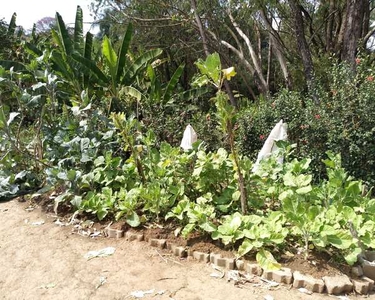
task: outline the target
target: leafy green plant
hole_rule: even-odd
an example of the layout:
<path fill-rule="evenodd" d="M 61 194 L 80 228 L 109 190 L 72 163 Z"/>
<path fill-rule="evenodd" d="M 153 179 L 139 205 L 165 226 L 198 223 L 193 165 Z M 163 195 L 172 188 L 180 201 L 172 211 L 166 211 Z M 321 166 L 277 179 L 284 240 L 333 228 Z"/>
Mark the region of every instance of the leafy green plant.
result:
<path fill-rule="evenodd" d="M 228 135 L 229 143 L 235 167 L 237 173 L 241 199 L 241 210 L 244 215 L 247 211 L 247 193 L 243 175 L 239 158 L 235 145 L 235 130 L 234 128 L 237 114 L 235 109 L 236 108 L 229 104 L 228 97 L 225 93 L 221 92 L 222 85 L 225 79 L 229 80 L 236 74 L 233 67 L 226 69 L 221 69 L 221 63 L 218 53 L 215 53 L 208 56 L 205 61 L 201 60 L 197 60 L 196 64 L 200 71 L 201 75 L 196 78 L 193 84 L 200 86 L 210 83 L 214 85 L 218 90 L 216 94 L 215 101 L 218 119 L 224 133 Z"/>
<path fill-rule="evenodd" d="M 71 37 L 61 15 L 57 11 L 56 15 L 57 31 L 52 29 L 51 33 L 55 41 L 59 47 L 58 49 L 53 49 L 50 54 L 54 70 L 65 79 L 68 84 L 70 84 L 77 95 L 81 95 L 82 91 L 89 86 L 90 74 L 87 74 L 81 67 L 80 59 L 87 61 L 91 61 L 93 44 L 93 37 L 91 33 L 87 31 L 85 38 L 83 36 L 83 15 L 81 7 L 77 6 L 73 37 Z M 75 100 L 80 100 L 79 98 Z"/>

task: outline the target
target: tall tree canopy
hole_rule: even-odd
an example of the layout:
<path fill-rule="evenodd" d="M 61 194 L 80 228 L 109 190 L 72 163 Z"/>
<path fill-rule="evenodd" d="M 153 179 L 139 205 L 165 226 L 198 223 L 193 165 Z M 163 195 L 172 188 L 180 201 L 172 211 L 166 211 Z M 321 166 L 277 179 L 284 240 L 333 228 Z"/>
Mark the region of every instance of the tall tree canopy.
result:
<path fill-rule="evenodd" d="M 196 59 L 214 51 L 219 52 L 224 64 L 235 65 L 240 75 L 238 82 L 232 87 L 253 97 L 260 93 L 265 94 L 274 91 L 281 86 L 296 89 L 314 89 L 314 77 L 320 62 L 331 56 L 346 62 L 354 69 L 356 56 L 359 50 L 370 51 L 364 46 L 375 30 L 371 26 L 375 0 L 335 0 L 307 1 L 294 0 L 282 1 L 250 1 L 236 0 L 230 1 L 186 0 L 182 1 L 166 0 L 159 1 L 151 0 L 136 1 L 122 0 L 93 0 L 93 7 L 102 12 L 99 16 L 102 28 L 108 31 L 108 22 L 115 23 L 111 30 L 111 34 L 115 35 L 122 30 L 124 23 L 133 22 L 138 32 L 139 43 L 145 47 L 160 47 L 164 49 L 166 57 L 177 67 L 182 61 L 189 65 Z M 184 79 L 187 80 L 193 71 L 186 67 Z M 171 72 L 166 65 L 165 76 L 169 77 Z"/>

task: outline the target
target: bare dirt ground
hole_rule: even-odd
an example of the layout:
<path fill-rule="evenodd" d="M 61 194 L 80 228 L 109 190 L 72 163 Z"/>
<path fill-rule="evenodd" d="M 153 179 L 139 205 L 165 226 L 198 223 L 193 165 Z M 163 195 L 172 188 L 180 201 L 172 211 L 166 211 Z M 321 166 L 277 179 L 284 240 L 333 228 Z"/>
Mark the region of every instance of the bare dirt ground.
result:
<path fill-rule="evenodd" d="M 333 299 L 329 295 L 307 295 L 287 286 L 280 286 L 271 289 L 264 283 L 257 286 L 255 281 L 239 287 L 226 280 L 209 276 L 216 271 L 209 265 L 193 261 L 181 260 L 153 248 L 143 242 L 129 242 L 124 239 L 90 238 L 71 233 L 71 227 L 60 227 L 53 223 L 57 218 L 36 209 L 30 212 L 25 210 L 27 205 L 14 200 L 9 202 L 0 202 L 0 299 L 104 299 L 136 299 L 130 293 L 137 291 L 155 291 L 144 295 L 143 299 L 187 299 L 191 300 L 206 299 L 224 300 L 255 299 L 273 299 L 277 300 L 312 299 Z M 114 255 L 87 260 L 84 256 L 88 251 L 101 249 L 107 247 L 115 247 Z M 46 222 L 41 225 L 31 225 L 41 220 Z M 354 295 L 349 299 L 355 299 Z"/>

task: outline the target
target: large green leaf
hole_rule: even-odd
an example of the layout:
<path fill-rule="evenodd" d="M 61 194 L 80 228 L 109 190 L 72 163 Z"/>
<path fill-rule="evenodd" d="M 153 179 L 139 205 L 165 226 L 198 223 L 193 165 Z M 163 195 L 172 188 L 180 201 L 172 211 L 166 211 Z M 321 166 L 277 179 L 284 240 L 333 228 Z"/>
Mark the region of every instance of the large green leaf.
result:
<path fill-rule="evenodd" d="M 296 185 L 296 177 L 290 172 L 286 173 L 283 177 L 283 181 L 285 186 L 295 187 Z"/>
<path fill-rule="evenodd" d="M 163 97 L 163 103 L 164 103 L 168 102 L 170 98 L 172 93 L 176 86 L 181 76 L 184 69 L 184 64 L 181 64 L 177 69 L 170 80 L 165 90 Z"/>
<path fill-rule="evenodd" d="M 89 32 L 86 33 L 84 52 L 84 58 L 88 60 L 89 61 L 91 61 L 92 54 L 93 40 L 93 35 Z M 84 86 L 87 87 L 88 87 L 89 83 L 89 77 L 88 75 L 84 75 Z"/>
<path fill-rule="evenodd" d="M 71 71 L 68 65 L 64 59 L 61 53 L 55 50 L 54 49 L 51 53 L 51 56 L 52 60 L 56 65 L 58 70 L 64 78 L 65 78 L 72 81 L 74 80 L 74 76 Z"/>
<path fill-rule="evenodd" d="M 361 254 L 362 250 L 361 248 L 357 247 L 353 249 L 350 249 L 349 253 L 345 256 L 345 258 L 346 262 L 350 265 L 352 265 L 357 262 L 358 258 L 358 255 Z"/>
<path fill-rule="evenodd" d="M 54 41 L 58 46 L 60 49 L 64 49 L 63 43 L 61 38 L 59 34 L 58 34 L 56 30 L 52 29 L 51 30 L 51 34 Z"/>
<path fill-rule="evenodd" d="M 202 95 L 206 94 L 212 90 L 208 87 L 202 87 L 200 88 L 196 88 L 188 90 L 180 94 L 178 98 L 181 99 L 188 101 L 189 100 L 195 99 L 202 96 Z"/>
<path fill-rule="evenodd" d="M 353 243 L 353 238 L 350 233 L 342 231 L 338 231 L 335 235 L 327 235 L 327 241 L 335 247 L 339 249 L 347 249 L 351 247 Z"/>
<path fill-rule="evenodd" d="M 81 56 L 79 54 L 73 53 L 72 56 L 72 58 L 92 72 L 93 75 L 100 81 L 101 81 L 106 84 L 109 83 L 109 80 L 105 75 L 99 68 L 95 63 L 95 62 L 91 60 Z"/>
<path fill-rule="evenodd" d="M 241 257 L 243 256 L 252 250 L 254 247 L 253 243 L 249 239 L 245 239 L 240 246 L 238 250 L 238 256 Z"/>
<path fill-rule="evenodd" d="M 147 70 L 147 74 L 151 82 L 150 84 L 149 99 L 150 103 L 156 103 L 160 102 L 161 96 L 161 90 L 160 83 L 156 75 L 156 73 L 154 69 L 151 65 L 148 65 Z"/>
<path fill-rule="evenodd" d="M 76 14 L 74 32 L 74 50 L 80 52 L 78 53 L 83 54 L 84 48 L 83 29 L 83 15 L 81 7 L 78 5 L 77 7 Z"/>
<path fill-rule="evenodd" d="M 86 35 L 85 40 L 84 57 L 87 59 L 91 60 L 92 56 L 93 40 L 93 35 L 89 32 L 87 32 Z"/>
<path fill-rule="evenodd" d="M 309 193 L 311 190 L 312 192 L 312 187 L 311 185 L 307 185 L 307 186 L 302 187 L 296 190 L 296 193 L 301 195 Z"/>
<path fill-rule="evenodd" d="M 126 86 L 121 89 L 121 92 L 125 94 L 126 95 L 128 95 L 137 99 L 137 101 L 140 101 L 142 97 L 142 93 L 138 90 L 135 88 L 130 86 Z"/>
<path fill-rule="evenodd" d="M 9 37 L 14 35 L 17 25 L 16 24 L 16 20 L 17 14 L 15 13 L 13 13 L 9 26 L 8 25 L 7 36 Z"/>
<path fill-rule="evenodd" d="M 106 35 L 103 40 L 102 47 L 102 52 L 104 56 L 106 62 L 110 70 L 112 81 L 114 81 L 116 77 L 116 71 L 117 57 L 116 53 L 113 48 L 110 40 Z"/>
<path fill-rule="evenodd" d="M 273 256 L 269 251 L 262 249 L 257 253 L 256 258 L 256 259 L 259 265 L 265 270 L 279 270 L 281 267 L 281 265 L 275 260 Z"/>
<path fill-rule="evenodd" d="M 43 55 L 43 51 L 38 48 L 33 44 L 28 42 L 25 43 L 25 48 L 28 52 L 29 53 L 34 56 L 41 56 Z"/>
<path fill-rule="evenodd" d="M 25 65 L 20 62 L 16 61 L 6 60 L 0 60 L 0 65 L 4 67 L 5 69 L 10 70 L 8 69 L 13 68 L 13 71 L 17 71 L 15 72 L 22 71 L 27 71 L 27 69 Z"/>
<path fill-rule="evenodd" d="M 57 11 L 56 13 L 56 18 L 59 32 L 61 39 L 62 44 L 65 52 L 65 55 L 71 55 L 73 51 L 73 47 L 72 42 L 64 22 L 61 16 Z"/>
<path fill-rule="evenodd" d="M 119 82 L 122 75 L 123 74 L 126 60 L 126 56 L 129 48 L 132 37 L 132 25 L 133 24 L 129 23 L 127 30 L 124 36 L 120 50 L 119 55 L 117 62 L 116 73 L 116 81 Z"/>
<path fill-rule="evenodd" d="M 221 65 L 220 58 L 218 53 L 214 53 L 206 57 L 206 61 L 199 60 L 196 64 L 200 71 L 202 75 L 205 75 L 213 81 L 217 86 L 219 85 L 221 69 Z"/>
<path fill-rule="evenodd" d="M 146 52 L 142 55 L 138 57 L 135 61 L 130 67 L 125 74 L 122 81 L 122 84 L 127 85 L 131 85 L 132 81 L 134 80 L 135 76 L 147 68 L 148 64 L 152 62 L 155 58 L 162 54 L 162 50 L 160 49 L 154 49 Z"/>
<path fill-rule="evenodd" d="M 136 212 L 132 212 L 132 214 L 128 216 L 127 215 L 126 222 L 132 227 L 137 227 L 139 226 L 141 222 L 140 223 L 140 219 L 137 213 Z"/>

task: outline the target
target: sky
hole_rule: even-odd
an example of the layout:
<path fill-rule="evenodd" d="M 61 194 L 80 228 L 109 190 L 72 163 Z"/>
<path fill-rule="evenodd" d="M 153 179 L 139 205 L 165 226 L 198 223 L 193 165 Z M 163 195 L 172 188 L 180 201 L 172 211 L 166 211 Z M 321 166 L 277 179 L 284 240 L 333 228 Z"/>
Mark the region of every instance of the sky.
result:
<path fill-rule="evenodd" d="M 25 30 L 31 29 L 34 23 L 45 17 L 54 17 L 56 12 L 59 12 L 66 24 L 70 23 L 74 23 L 77 4 L 80 5 L 83 11 L 84 22 L 89 22 L 93 21 L 93 17 L 90 16 L 90 12 L 88 7 L 91 1 L 89 0 L 0 0 L 0 19 L 4 19 L 8 24 L 14 11 L 17 13 L 17 25 L 23 26 Z M 86 25 L 86 30 L 91 26 Z"/>

